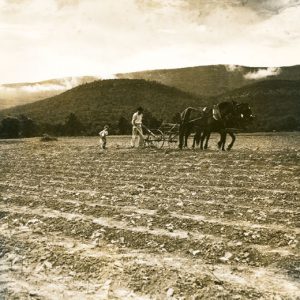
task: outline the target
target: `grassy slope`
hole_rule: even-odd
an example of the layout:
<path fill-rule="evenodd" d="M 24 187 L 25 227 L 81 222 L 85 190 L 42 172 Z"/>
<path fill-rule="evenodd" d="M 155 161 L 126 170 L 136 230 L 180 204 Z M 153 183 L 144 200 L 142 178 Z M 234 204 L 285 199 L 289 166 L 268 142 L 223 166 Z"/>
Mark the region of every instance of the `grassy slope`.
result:
<path fill-rule="evenodd" d="M 57 96 L 30 104 L 13 108 L 0 112 L 0 118 L 8 114 L 12 115 L 25 114 L 40 122 L 56 123 L 63 122 L 69 113 L 73 112 L 86 124 L 103 124 L 105 123 L 116 124 L 120 116 L 130 119 L 132 112 L 140 105 L 151 111 L 153 115 L 166 121 L 170 121 L 174 114 L 181 111 L 188 106 L 199 106 L 232 100 L 249 103 L 257 117 L 255 127 L 258 130 L 286 130 L 285 125 L 287 118 L 292 118 L 299 123 L 290 129 L 296 129 L 300 123 L 300 81 L 277 80 L 267 81 L 263 81 L 229 92 L 217 97 L 203 98 L 199 98 L 186 93 L 174 88 L 157 83 L 141 80 L 132 80 L 124 79 L 122 80 L 110 80 L 98 81 L 80 86 Z"/>
<path fill-rule="evenodd" d="M 84 123 L 116 123 L 121 115 L 130 118 L 132 113 L 137 107 L 141 105 L 150 111 L 157 117 L 166 120 L 170 120 L 175 113 L 182 110 L 189 105 L 195 105 L 199 102 L 199 98 L 173 88 L 158 83 L 141 80 L 125 80 L 111 80 L 97 81 L 77 87 L 60 95 L 33 103 L 5 110 L 0 112 L 0 118 L 8 114 L 13 115 L 24 114 L 29 116 L 39 122 L 49 122 L 56 123 L 64 121 L 66 117 L 70 112 L 74 112 Z"/>

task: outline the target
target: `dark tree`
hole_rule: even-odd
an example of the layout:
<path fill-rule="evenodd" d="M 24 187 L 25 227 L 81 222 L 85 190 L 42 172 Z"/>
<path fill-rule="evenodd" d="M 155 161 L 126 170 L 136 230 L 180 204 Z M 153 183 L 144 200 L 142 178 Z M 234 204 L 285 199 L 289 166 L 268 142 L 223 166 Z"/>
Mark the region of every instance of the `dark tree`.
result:
<path fill-rule="evenodd" d="M 20 115 L 19 119 L 20 121 L 20 125 L 21 129 L 20 134 L 22 137 L 32 137 L 36 135 L 37 131 L 37 124 L 30 118 L 24 115 Z"/>
<path fill-rule="evenodd" d="M 179 124 L 181 120 L 181 117 L 179 112 L 175 114 L 174 114 L 171 120 L 173 122 L 171 123 Z"/>
<path fill-rule="evenodd" d="M 131 126 L 130 122 L 124 117 L 122 115 L 119 119 L 118 124 L 118 130 L 119 134 L 123 135 L 128 134 L 130 134 L 131 130 Z"/>
<path fill-rule="evenodd" d="M 68 116 L 64 125 L 64 132 L 66 135 L 73 136 L 82 135 L 84 130 L 84 126 L 83 125 L 76 115 L 74 113 L 70 113 Z"/>
<path fill-rule="evenodd" d="M 143 122 L 147 127 L 151 129 L 155 129 L 159 127 L 161 125 L 162 121 L 157 119 L 156 117 L 152 115 L 152 113 L 146 110 L 145 110 L 143 114 Z"/>
<path fill-rule="evenodd" d="M 298 129 L 299 128 L 299 124 L 296 119 L 296 118 L 292 116 L 287 116 L 289 117 L 284 118 L 282 124 L 283 122 L 282 127 L 282 129 L 288 131 L 293 131 Z"/>
<path fill-rule="evenodd" d="M 58 123 L 56 124 L 50 125 L 50 127 L 52 131 L 49 132 L 52 132 L 53 135 L 58 136 L 64 135 L 65 128 L 64 124 Z"/>
<path fill-rule="evenodd" d="M 20 129 L 20 122 L 18 118 L 12 117 L 7 117 L 3 119 L 1 123 L 1 137 L 6 138 L 17 138 L 19 137 Z"/>

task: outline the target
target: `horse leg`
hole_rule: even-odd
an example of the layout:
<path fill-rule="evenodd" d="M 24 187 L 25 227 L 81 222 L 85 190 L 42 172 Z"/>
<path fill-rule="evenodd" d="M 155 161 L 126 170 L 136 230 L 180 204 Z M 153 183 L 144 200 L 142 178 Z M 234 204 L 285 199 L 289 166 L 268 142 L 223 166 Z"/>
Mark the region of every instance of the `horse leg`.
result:
<path fill-rule="evenodd" d="M 183 143 L 184 141 L 183 147 L 186 148 L 187 148 L 188 139 L 189 135 L 189 129 L 187 129 L 184 134 L 184 139 Z"/>
<path fill-rule="evenodd" d="M 181 128 L 184 126 L 180 125 L 179 132 L 179 149 L 182 149 L 183 147 L 184 139 L 185 135 L 184 128 Z"/>
<path fill-rule="evenodd" d="M 184 147 L 188 148 L 188 139 L 191 134 L 193 130 L 193 127 L 190 123 L 185 132 L 185 136 Z"/>
<path fill-rule="evenodd" d="M 206 131 L 204 131 L 201 137 L 200 142 L 200 149 L 203 150 L 203 144 L 204 140 L 209 133 Z"/>
<path fill-rule="evenodd" d="M 225 151 L 226 135 L 226 132 L 224 131 L 223 130 L 221 134 L 222 146 L 221 144 L 222 148 L 221 146 L 222 151 Z"/>
<path fill-rule="evenodd" d="M 190 135 L 194 132 L 195 132 L 195 129 L 194 124 L 188 124 L 190 125 L 188 130 L 188 134 L 186 140 L 186 147 L 188 147 L 188 139 Z"/>
<path fill-rule="evenodd" d="M 200 140 L 201 136 L 201 132 L 200 131 L 196 131 L 195 135 L 194 135 L 192 148 L 194 149 L 197 144 L 198 147 Z"/>
<path fill-rule="evenodd" d="M 187 148 L 188 148 L 188 144 L 189 132 L 186 132 L 185 136 L 184 137 L 184 147 Z"/>
<path fill-rule="evenodd" d="M 196 145 L 199 146 L 200 145 L 200 141 L 202 136 L 202 132 L 200 131 L 199 130 L 196 141 Z"/>
<path fill-rule="evenodd" d="M 194 150 L 196 143 L 196 134 L 193 139 L 192 149 L 193 148 Z"/>
<path fill-rule="evenodd" d="M 222 145 L 222 134 L 220 131 L 220 139 L 218 143 L 217 142 L 218 148 L 219 149 L 221 149 Z"/>
<path fill-rule="evenodd" d="M 227 133 L 231 136 L 232 140 L 230 144 L 228 145 L 227 149 L 228 151 L 232 149 L 230 148 L 232 148 L 234 143 L 236 139 L 236 138 L 233 132 L 229 132 Z"/>
<path fill-rule="evenodd" d="M 204 149 L 207 149 L 208 147 L 208 142 L 210 138 L 211 133 L 209 133 L 211 132 L 207 133 L 206 137 L 206 141 L 204 147 Z"/>

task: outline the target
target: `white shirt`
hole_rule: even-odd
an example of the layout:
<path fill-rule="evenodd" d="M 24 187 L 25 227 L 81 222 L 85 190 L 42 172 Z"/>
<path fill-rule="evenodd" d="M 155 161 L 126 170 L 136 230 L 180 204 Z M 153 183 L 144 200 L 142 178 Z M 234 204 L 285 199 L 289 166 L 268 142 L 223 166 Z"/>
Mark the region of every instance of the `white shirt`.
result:
<path fill-rule="evenodd" d="M 142 124 L 142 120 L 143 116 L 142 112 L 141 114 L 137 114 L 139 113 L 137 112 L 133 114 L 132 120 L 132 124 L 133 126 L 140 125 Z"/>
<path fill-rule="evenodd" d="M 105 129 L 101 131 L 100 130 L 99 134 L 101 138 L 105 137 L 109 134 L 108 133 L 107 129 Z"/>

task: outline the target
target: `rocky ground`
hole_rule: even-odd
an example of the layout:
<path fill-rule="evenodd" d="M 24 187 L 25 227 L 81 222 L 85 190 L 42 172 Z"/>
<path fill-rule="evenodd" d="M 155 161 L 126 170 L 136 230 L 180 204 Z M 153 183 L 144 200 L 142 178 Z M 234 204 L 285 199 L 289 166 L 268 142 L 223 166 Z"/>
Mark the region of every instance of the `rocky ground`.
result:
<path fill-rule="evenodd" d="M 206 151 L 163 149 L 128 149 L 129 138 L 110 137 L 108 143 L 109 149 L 105 152 L 98 150 L 98 138 L 64 138 L 51 142 L 41 142 L 37 139 L 13 140 L 0 140 L 0 299 L 300 299 L 300 254 L 299 249 L 300 217 L 299 184 L 300 135 L 294 134 L 278 135 L 239 135 L 235 147 L 231 152 L 220 152 L 215 148 L 216 136 L 211 142 L 211 148 Z"/>

